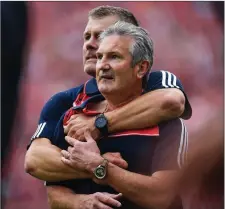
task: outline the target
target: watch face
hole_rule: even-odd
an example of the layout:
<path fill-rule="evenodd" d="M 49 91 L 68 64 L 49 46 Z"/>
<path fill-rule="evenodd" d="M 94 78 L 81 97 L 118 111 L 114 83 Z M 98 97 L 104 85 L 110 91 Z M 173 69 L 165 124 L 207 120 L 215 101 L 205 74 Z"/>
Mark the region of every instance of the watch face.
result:
<path fill-rule="evenodd" d="M 96 168 L 94 173 L 95 173 L 96 178 L 101 179 L 103 179 L 104 178 L 106 174 L 106 170 L 105 167 L 101 166 L 100 166 Z"/>
<path fill-rule="evenodd" d="M 107 123 L 106 119 L 103 117 L 98 117 L 96 120 L 96 125 L 98 128 L 102 128 L 105 127 L 105 126 Z"/>

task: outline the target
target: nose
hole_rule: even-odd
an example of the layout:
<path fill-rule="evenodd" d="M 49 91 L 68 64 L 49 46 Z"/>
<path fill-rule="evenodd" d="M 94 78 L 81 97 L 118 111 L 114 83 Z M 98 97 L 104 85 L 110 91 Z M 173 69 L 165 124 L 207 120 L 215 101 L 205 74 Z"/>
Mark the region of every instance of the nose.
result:
<path fill-rule="evenodd" d="M 86 43 L 86 49 L 89 50 L 97 50 L 98 48 L 98 41 L 95 37 L 91 37 Z"/>
<path fill-rule="evenodd" d="M 104 56 L 102 59 L 97 61 L 97 65 L 96 68 L 100 69 L 98 70 L 106 71 L 110 69 L 110 65 L 107 60 L 106 58 L 105 60 Z"/>

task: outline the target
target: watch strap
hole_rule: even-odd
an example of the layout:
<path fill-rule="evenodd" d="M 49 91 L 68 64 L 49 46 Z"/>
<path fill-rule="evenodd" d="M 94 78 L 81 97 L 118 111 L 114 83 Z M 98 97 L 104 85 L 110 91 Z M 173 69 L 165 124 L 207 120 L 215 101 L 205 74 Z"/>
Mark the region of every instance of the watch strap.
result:
<path fill-rule="evenodd" d="M 104 114 L 105 113 L 102 113 L 98 115 L 97 114 L 96 119 L 101 117 L 105 119 L 106 121 L 106 125 L 104 127 L 100 128 L 96 126 L 96 127 L 100 132 L 103 136 L 108 136 L 108 121 Z"/>

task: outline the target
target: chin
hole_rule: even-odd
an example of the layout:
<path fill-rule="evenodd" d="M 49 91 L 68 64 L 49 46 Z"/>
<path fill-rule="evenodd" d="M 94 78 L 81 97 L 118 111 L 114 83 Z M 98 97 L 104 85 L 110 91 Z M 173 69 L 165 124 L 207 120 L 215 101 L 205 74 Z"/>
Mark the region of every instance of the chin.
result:
<path fill-rule="evenodd" d="M 111 94 L 113 90 L 113 89 L 108 86 L 104 85 L 98 85 L 98 87 L 99 91 L 103 94 Z"/>
<path fill-rule="evenodd" d="M 93 77 L 97 76 L 96 75 L 96 65 L 94 64 L 87 64 L 89 65 L 85 65 L 84 68 L 84 72 L 89 75 Z"/>

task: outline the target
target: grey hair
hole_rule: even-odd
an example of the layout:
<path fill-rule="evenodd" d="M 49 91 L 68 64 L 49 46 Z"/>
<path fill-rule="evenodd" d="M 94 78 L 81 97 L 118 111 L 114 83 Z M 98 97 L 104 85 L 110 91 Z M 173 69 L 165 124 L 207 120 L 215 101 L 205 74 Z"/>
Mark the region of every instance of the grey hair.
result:
<path fill-rule="evenodd" d="M 149 36 L 148 32 L 145 29 L 126 22 L 120 21 L 118 21 L 118 22 L 108 28 L 100 34 L 100 41 L 102 41 L 105 37 L 113 35 L 126 36 L 132 37 L 134 41 L 130 47 L 130 51 L 132 58 L 131 68 L 132 67 L 133 67 L 140 62 L 145 60 L 149 62 L 149 67 L 148 72 L 150 71 L 153 64 L 153 52 L 154 54 L 153 47 L 153 42 Z M 147 72 L 143 79 L 143 86 L 145 86 L 146 85 L 148 73 Z"/>
<path fill-rule="evenodd" d="M 120 21 L 122 21 L 130 23 L 135 25 L 138 26 L 139 24 L 137 20 L 133 14 L 129 11 L 126 9 L 120 7 L 116 7 L 107 5 L 102 5 L 104 6 L 100 6 L 93 9 L 89 12 L 88 17 L 97 18 L 101 19 L 102 18 L 109 16 L 113 16 L 115 15 L 119 17 Z"/>

